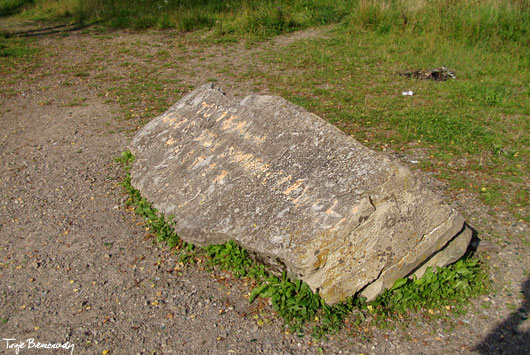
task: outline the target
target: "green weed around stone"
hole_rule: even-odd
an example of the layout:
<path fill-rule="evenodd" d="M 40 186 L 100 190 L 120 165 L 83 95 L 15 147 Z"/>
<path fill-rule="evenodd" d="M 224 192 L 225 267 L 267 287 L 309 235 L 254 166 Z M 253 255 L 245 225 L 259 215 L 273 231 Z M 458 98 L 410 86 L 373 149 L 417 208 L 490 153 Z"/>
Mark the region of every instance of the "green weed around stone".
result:
<path fill-rule="evenodd" d="M 142 197 L 139 191 L 132 186 L 130 171 L 131 166 L 134 161 L 134 157 L 131 152 L 127 150 L 121 153 L 119 157 L 115 158 L 115 161 L 123 165 L 125 169 L 125 177 L 121 184 L 129 196 L 125 204 L 133 207 L 136 214 L 144 218 L 146 224 L 150 231 L 155 235 L 158 242 L 165 242 L 171 249 L 178 245 L 186 251 L 181 257 L 185 260 L 192 259 L 194 245 L 181 241 L 173 227 L 173 223 L 171 218 L 166 218 L 164 214 L 157 211 L 146 199 Z"/>
<path fill-rule="evenodd" d="M 208 264 L 213 267 L 217 266 L 225 270 L 229 270 L 234 273 L 238 277 L 251 277 L 257 279 L 261 277 L 265 277 L 266 275 L 264 267 L 253 262 L 246 250 L 240 247 L 234 241 L 229 241 L 224 244 L 216 245 L 211 245 L 204 247 L 204 249 L 210 258 Z"/>
<path fill-rule="evenodd" d="M 477 258 L 470 256 L 465 257 L 453 265 L 436 269 L 428 268 L 422 278 L 404 278 L 397 280 L 393 287 L 387 290 L 374 301 L 368 303 L 361 297 L 353 296 L 338 304 L 330 306 L 303 281 L 289 279 L 285 272 L 280 276 L 269 273 L 263 265 L 253 260 L 248 252 L 233 241 L 229 241 L 223 244 L 197 248 L 179 238 L 173 227 L 173 218 L 167 218 L 153 207 L 131 184 L 130 168 L 135 158 L 128 150 L 114 160 L 125 167 L 125 177 L 121 184 L 129 196 L 127 205 L 134 207 L 135 213 L 143 217 L 147 226 L 159 242 L 165 242 L 170 248 L 180 251 L 180 261 L 192 263 L 197 255 L 208 258 L 205 264 L 212 269 L 216 268 L 231 272 L 235 277 L 250 279 L 255 286 L 249 294 L 249 303 L 254 302 L 258 298 L 268 298 L 273 309 L 284 321 L 289 330 L 301 335 L 310 329 L 313 337 L 321 338 L 340 330 L 348 323 L 359 325 L 370 316 L 378 319 L 378 324 L 384 324 L 387 320 L 413 312 L 445 312 L 448 308 L 460 312 L 465 312 L 465 305 L 471 298 L 487 292 L 488 288 L 488 278 Z"/>
<path fill-rule="evenodd" d="M 376 299 L 372 304 L 380 314 L 389 314 L 396 311 L 403 313 L 409 310 L 432 309 L 441 309 L 447 306 L 451 306 L 457 311 L 462 311 L 462 305 L 470 298 L 484 293 L 487 289 L 488 279 L 486 274 L 480 265 L 478 259 L 466 256 L 454 264 L 443 268 L 433 269 L 429 267 L 421 278 L 402 278 L 396 281 L 392 288 Z"/>

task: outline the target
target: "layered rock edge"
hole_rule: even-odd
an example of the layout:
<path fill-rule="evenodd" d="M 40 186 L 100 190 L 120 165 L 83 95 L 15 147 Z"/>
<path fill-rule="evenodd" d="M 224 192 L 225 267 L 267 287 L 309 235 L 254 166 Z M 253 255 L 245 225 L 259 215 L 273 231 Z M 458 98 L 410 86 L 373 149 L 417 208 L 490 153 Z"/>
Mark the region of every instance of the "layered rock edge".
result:
<path fill-rule="evenodd" d="M 443 266 L 456 261 L 464 254 L 471 239 L 471 232 L 461 215 L 431 191 L 404 165 L 366 147 L 314 114 L 279 97 L 262 95 L 251 95 L 241 99 L 228 96 L 214 84 L 206 84 L 189 93 L 167 111 L 144 126 L 133 139 L 130 149 L 136 158 L 131 171 L 132 185 L 162 213 L 175 216 L 175 230 L 183 240 L 201 246 L 234 240 L 275 272 L 287 271 L 289 277 L 302 279 L 331 306 L 359 292 L 370 301 L 400 278 L 414 273 L 421 276 L 428 266 Z"/>

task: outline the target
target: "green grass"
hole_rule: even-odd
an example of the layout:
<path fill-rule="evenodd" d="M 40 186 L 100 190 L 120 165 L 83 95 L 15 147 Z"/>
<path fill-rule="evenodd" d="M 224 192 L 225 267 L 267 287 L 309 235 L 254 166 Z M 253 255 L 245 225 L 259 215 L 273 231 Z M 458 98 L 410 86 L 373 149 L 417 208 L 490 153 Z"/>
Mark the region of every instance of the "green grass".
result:
<path fill-rule="evenodd" d="M 226 39 L 233 36 L 250 35 L 254 37 L 263 38 L 311 26 L 335 22 L 339 21 L 352 11 L 354 5 L 351 1 L 343 0 L 334 1 L 324 0 L 282 0 L 278 1 L 266 0 L 231 0 L 227 1 L 209 0 L 155 0 L 151 1 L 135 0 L 110 0 L 106 1 L 96 0 L 34 0 L 30 6 L 12 6 L 11 13 L 18 10 L 23 17 L 39 20 L 71 19 L 82 22 L 92 22 L 97 21 L 114 28 L 174 28 L 184 32 L 206 29 L 215 29 L 216 36 L 222 36 Z"/>
<path fill-rule="evenodd" d="M 330 306 L 304 282 L 287 278 L 285 272 L 281 277 L 270 274 L 263 265 L 255 262 L 247 251 L 232 241 L 219 245 L 211 245 L 204 248 L 197 248 L 190 244 L 182 241 L 175 232 L 172 217 L 167 219 L 153 207 L 131 184 L 130 169 L 135 157 L 127 150 L 114 160 L 125 166 L 125 177 L 121 184 L 129 195 L 127 202 L 145 221 L 149 231 L 153 233 L 157 241 L 163 242 L 180 254 L 180 261 L 190 262 L 207 258 L 206 265 L 211 269 L 219 268 L 231 272 L 235 277 L 250 279 L 253 288 L 249 295 L 249 302 L 253 303 L 257 298 L 265 298 L 270 300 L 273 309 L 284 321 L 289 330 L 302 336 L 311 326 L 311 335 L 316 338 L 321 338 L 342 329 L 346 323 L 359 325 L 366 320 L 368 315 L 377 319 L 379 325 L 385 325 L 389 320 L 408 315 L 412 311 L 428 314 L 454 312 L 465 312 L 465 306 L 471 298 L 485 293 L 488 288 L 488 279 L 477 258 L 467 256 L 456 263 L 447 267 L 434 269 L 429 267 L 422 278 L 404 278 L 397 280 L 391 289 L 387 290 L 374 301 L 367 304 L 362 297 L 353 296 L 334 306 Z"/>
<path fill-rule="evenodd" d="M 488 45 L 510 42 L 528 44 L 530 36 L 530 6 L 527 0 L 476 0 L 460 1 L 434 0 L 430 1 L 404 0 L 276 0 L 231 0 L 227 1 L 209 0 L 110 0 L 106 1 L 98 0 L 1 0 L 0 5 L 0 15 L 22 12 L 23 16 L 39 20 L 62 19 L 73 19 L 77 21 L 100 21 L 113 28 L 175 28 L 184 32 L 206 29 L 214 29 L 215 37 L 227 39 L 249 35 L 260 39 L 312 26 L 343 21 L 355 27 L 361 27 L 382 34 L 397 32 L 411 34 L 415 36 L 433 35 L 437 37 L 458 39 L 468 43 Z"/>
<path fill-rule="evenodd" d="M 22 40 L 18 39 L 6 38 L 0 37 L 0 56 L 3 60 L 14 61 L 21 59 L 31 59 L 31 57 L 37 50 L 29 47 L 27 41 Z"/>
<path fill-rule="evenodd" d="M 0 16 L 6 16 L 11 15 L 22 10 L 23 9 L 29 6 L 34 4 L 34 0 L 1 0 L 0 3 Z"/>
<path fill-rule="evenodd" d="M 417 36 L 430 35 L 461 40 L 468 43 L 475 44 L 481 43 L 489 45 L 493 43 L 501 44 L 507 41 L 519 43 L 528 43 L 530 35 L 530 2 L 523 0 L 477 0 L 457 1 L 435 0 L 430 1 L 406 0 L 359 0 L 357 9 L 349 18 L 349 22 L 380 33 L 403 32 Z"/>
<path fill-rule="evenodd" d="M 461 306 L 469 298 L 482 293 L 486 290 L 487 277 L 484 271 L 480 267 L 478 259 L 465 257 L 452 265 L 435 270 L 428 268 L 424 276 L 418 279 L 416 277 L 397 280 L 392 288 L 380 296 L 372 303 L 382 314 L 396 312 L 405 312 L 409 310 L 432 309 L 442 309 L 450 305 L 454 310 L 463 311 Z"/>
<path fill-rule="evenodd" d="M 21 67 L 29 67 L 34 68 L 40 65 L 34 60 L 38 52 L 37 48 L 33 47 L 29 41 L 23 39 L 13 38 L 5 38 L 0 35 L 0 77 L 7 78 L 11 75 L 20 75 L 19 71 Z M 7 94 L 14 89 L 9 89 L 7 84 L 0 87 L 0 93 Z"/>

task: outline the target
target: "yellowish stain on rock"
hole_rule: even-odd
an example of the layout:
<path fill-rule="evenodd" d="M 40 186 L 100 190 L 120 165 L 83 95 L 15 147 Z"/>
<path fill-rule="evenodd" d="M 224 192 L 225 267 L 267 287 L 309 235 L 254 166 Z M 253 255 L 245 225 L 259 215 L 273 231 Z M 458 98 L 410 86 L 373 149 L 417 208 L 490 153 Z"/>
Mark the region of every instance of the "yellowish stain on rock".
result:
<path fill-rule="evenodd" d="M 216 112 L 218 106 L 214 105 L 210 107 L 203 113 L 203 115 L 206 119 L 207 118 L 211 116 Z"/>
<path fill-rule="evenodd" d="M 187 162 L 195 153 L 194 151 L 189 151 L 184 157 L 181 161 L 181 164 L 183 164 Z"/>
<path fill-rule="evenodd" d="M 250 133 L 246 131 L 249 126 L 249 122 L 245 121 L 235 122 L 239 117 L 236 115 L 232 115 L 226 119 L 224 119 L 228 116 L 228 112 L 223 112 L 215 121 L 218 122 L 224 120 L 221 125 L 221 128 L 223 131 L 232 130 L 240 134 L 240 136 L 246 140 L 251 141 L 254 143 L 259 144 L 263 143 L 266 140 L 267 136 L 258 136 Z"/>
<path fill-rule="evenodd" d="M 304 189 L 300 195 L 291 202 L 297 207 L 299 207 L 300 204 L 304 203 L 309 200 L 310 200 L 310 196 L 307 193 L 307 192 L 309 188 L 308 186 L 305 186 Z"/>
<path fill-rule="evenodd" d="M 246 121 L 235 122 L 239 117 L 235 115 L 233 115 L 223 121 L 220 128 L 224 131 L 233 131 L 239 134 L 243 138 L 254 143 L 259 144 L 263 143 L 266 140 L 267 136 L 258 136 L 250 133 L 246 131 L 250 124 Z M 217 121 L 222 120 L 218 119 Z"/>
<path fill-rule="evenodd" d="M 241 151 L 236 151 L 233 155 L 232 159 L 238 163 L 243 163 L 241 162 L 250 161 L 253 157 L 254 159 L 254 155 L 250 153 L 245 153 Z"/>
<path fill-rule="evenodd" d="M 228 173 L 226 170 L 222 170 L 220 174 L 212 181 L 215 183 L 224 184 L 225 177 L 229 174 Z"/>
<path fill-rule="evenodd" d="M 230 156 L 230 159 L 240 165 L 244 170 L 255 173 L 262 173 L 268 171 L 270 167 L 259 158 L 250 153 L 246 153 L 242 151 L 234 149 L 229 149 L 228 155 Z"/>
<path fill-rule="evenodd" d="M 178 128 L 188 121 L 188 119 L 183 117 L 180 115 L 175 113 L 175 114 L 168 115 L 163 117 L 162 121 L 166 124 L 171 127 Z"/>
<path fill-rule="evenodd" d="M 206 157 L 202 155 L 198 157 L 197 157 L 193 163 L 192 163 L 191 167 L 187 168 L 191 170 L 192 169 L 198 164 L 206 159 Z"/>
<path fill-rule="evenodd" d="M 257 173 L 267 171 L 266 163 L 265 165 L 260 159 L 256 158 L 253 159 L 244 164 L 244 168 L 246 169 Z"/>
<path fill-rule="evenodd" d="M 275 185 L 278 186 L 280 186 L 287 182 L 292 180 L 292 176 L 291 175 L 287 175 L 278 180 Z M 280 170 L 279 175 L 286 174 L 283 171 L 281 171 Z"/>
<path fill-rule="evenodd" d="M 167 146 L 172 145 L 176 142 L 171 136 L 166 142 L 165 145 Z"/>
<path fill-rule="evenodd" d="M 321 252 L 317 255 L 317 259 L 316 261 L 313 265 L 313 267 L 315 270 L 320 268 L 327 263 L 328 256 L 329 252 L 329 250 L 325 249 L 325 250 Z"/>
<path fill-rule="evenodd" d="M 208 173 L 215 169 L 217 167 L 217 163 L 212 163 L 203 171 L 206 173 Z"/>
<path fill-rule="evenodd" d="M 205 102 L 202 102 L 201 104 L 201 108 L 197 111 L 197 115 L 198 115 L 206 111 L 206 113 L 211 112 L 212 107 L 214 109 L 217 107 L 213 104 L 210 104 L 210 105 Z M 212 114 L 211 113 L 207 116 L 204 114 L 205 117 L 209 117 L 208 116 Z"/>
<path fill-rule="evenodd" d="M 213 145 L 215 140 L 217 139 L 218 135 L 208 130 L 204 130 L 199 136 L 194 139 L 194 141 L 197 141 L 201 143 L 203 147 L 207 148 L 212 146 Z"/>
<path fill-rule="evenodd" d="M 331 206 L 324 212 L 328 215 L 338 215 L 334 210 L 334 209 L 337 205 L 338 204 L 338 200 L 336 199 L 334 199 L 332 206 Z"/>
<path fill-rule="evenodd" d="M 246 121 L 241 121 L 235 126 L 235 130 L 241 134 L 242 136 L 245 132 L 245 128 L 250 124 Z"/>
<path fill-rule="evenodd" d="M 254 135 L 249 133 L 245 133 L 243 136 L 244 139 L 251 141 L 258 144 L 261 144 L 266 140 L 267 136 L 262 136 L 262 137 Z"/>
<path fill-rule="evenodd" d="M 260 169 L 261 172 L 264 173 L 268 171 L 269 171 L 270 167 L 271 166 L 267 163 L 264 163 L 262 167 Z"/>
<path fill-rule="evenodd" d="M 226 130 L 230 129 L 233 124 L 233 123 L 238 117 L 235 115 L 231 115 L 230 117 L 223 121 L 221 126 L 222 130 Z"/>
<path fill-rule="evenodd" d="M 218 122 L 225 118 L 228 114 L 229 113 L 225 111 L 225 112 L 222 113 L 216 120 L 216 122 Z"/>
<path fill-rule="evenodd" d="M 185 118 L 177 122 L 172 123 L 172 127 L 177 128 L 178 128 L 184 124 L 184 123 L 188 122 L 188 119 Z"/>
<path fill-rule="evenodd" d="M 298 179 L 298 180 L 286 189 L 283 192 L 283 194 L 288 196 L 289 195 L 295 190 L 299 188 L 302 185 L 303 181 L 302 179 Z"/>
<path fill-rule="evenodd" d="M 176 121 L 177 118 L 173 115 L 167 115 L 162 118 L 162 122 L 166 124 L 170 124 Z"/>

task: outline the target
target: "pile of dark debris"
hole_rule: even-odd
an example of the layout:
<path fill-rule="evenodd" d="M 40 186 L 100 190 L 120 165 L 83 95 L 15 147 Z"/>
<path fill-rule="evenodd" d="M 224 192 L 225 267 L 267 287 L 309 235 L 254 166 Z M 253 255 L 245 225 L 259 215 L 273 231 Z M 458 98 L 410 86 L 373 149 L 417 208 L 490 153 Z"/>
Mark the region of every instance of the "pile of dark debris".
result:
<path fill-rule="evenodd" d="M 401 72 L 398 74 L 404 76 L 412 78 L 423 80 L 446 81 L 450 79 L 456 79 L 454 72 L 443 66 L 441 68 L 431 69 L 427 70 L 421 69 L 414 71 Z"/>

